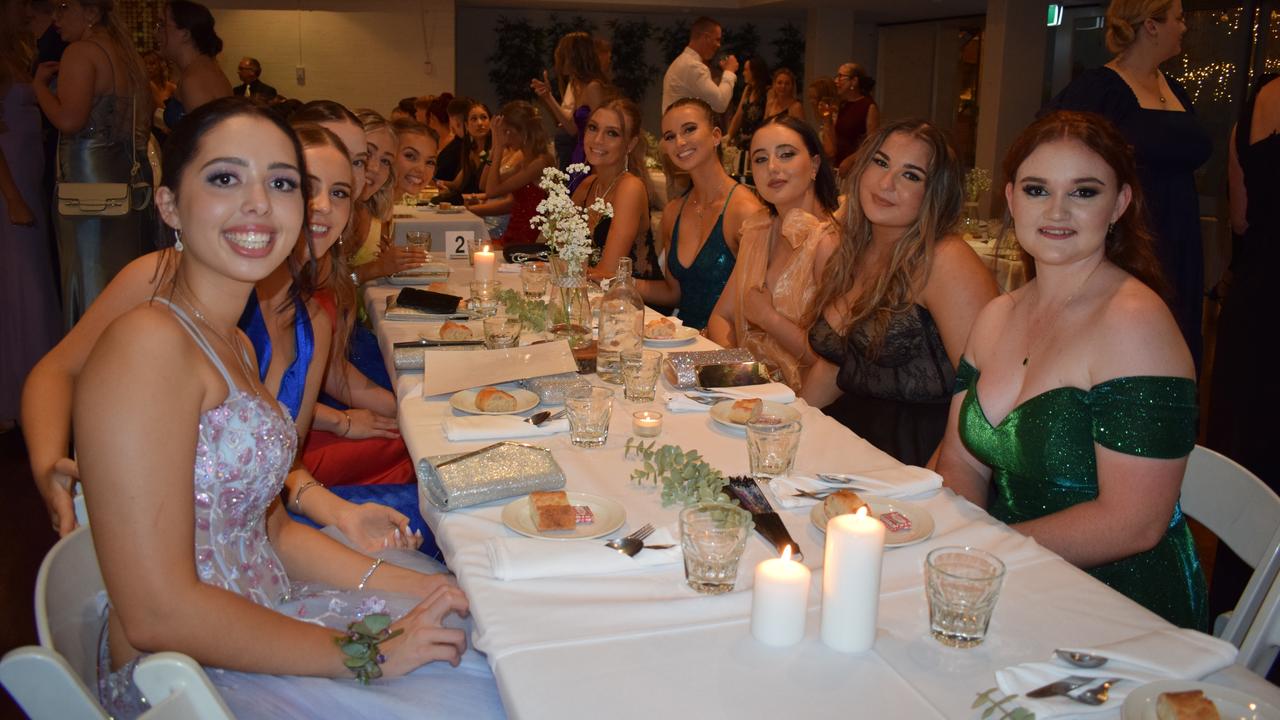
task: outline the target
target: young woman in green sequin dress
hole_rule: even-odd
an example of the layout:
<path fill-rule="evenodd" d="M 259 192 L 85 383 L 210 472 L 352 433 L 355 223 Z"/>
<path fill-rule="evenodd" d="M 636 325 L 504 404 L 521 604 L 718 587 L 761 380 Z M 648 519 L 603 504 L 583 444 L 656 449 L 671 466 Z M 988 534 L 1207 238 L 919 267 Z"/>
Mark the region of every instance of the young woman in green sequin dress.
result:
<path fill-rule="evenodd" d="M 949 487 L 1117 590 L 1182 627 L 1206 628 L 1205 581 L 1178 500 L 1186 459 L 1195 442 L 1197 406 L 1192 357 L 1161 294 L 1165 287 L 1147 230 L 1133 155 L 1121 134 L 1100 115 L 1056 111 L 1024 130 L 1005 158 L 1006 192 L 1018 240 L 1030 258 L 1031 283 L 988 304 L 977 319 L 957 374 L 957 388 L 938 466 Z"/>

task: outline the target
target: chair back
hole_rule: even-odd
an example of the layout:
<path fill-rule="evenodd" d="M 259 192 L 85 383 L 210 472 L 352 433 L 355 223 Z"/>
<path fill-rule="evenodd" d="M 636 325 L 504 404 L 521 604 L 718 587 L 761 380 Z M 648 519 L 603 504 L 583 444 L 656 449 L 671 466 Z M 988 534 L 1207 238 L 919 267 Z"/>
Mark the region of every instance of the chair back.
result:
<path fill-rule="evenodd" d="M 1215 628 L 1215 635 L 1240 647 L 1280 570 L 1280 497 L 1255 475 L 1239 464 L 1216 451 L 1197 445 L 1189 457 L 1182 485 L 1181 505 L 1184 512 L 1204 525 L 1255 570 L 1237 604 L 1224 626 Z"/>
<path fill-rule="evenodd" d="M 44 558 L 37 576 L 35 592 L 35 608 L 38 639 L 41 645 L 60 654 L 86 686 L 96 687 L 98 648 L 106 600 L 104 584 L 98 565 L 91 533 L 88 528 L 82 526 L 56 543 Z"/>
<path fill-rule="evenodd" d="M 40 646 L 25 646 L 9 651 L 0 661 L 0 681 L 27 715 L 34 720 L 104 720 L 108 717 L 86 685 L 62 657 L 51 649 Z"/>

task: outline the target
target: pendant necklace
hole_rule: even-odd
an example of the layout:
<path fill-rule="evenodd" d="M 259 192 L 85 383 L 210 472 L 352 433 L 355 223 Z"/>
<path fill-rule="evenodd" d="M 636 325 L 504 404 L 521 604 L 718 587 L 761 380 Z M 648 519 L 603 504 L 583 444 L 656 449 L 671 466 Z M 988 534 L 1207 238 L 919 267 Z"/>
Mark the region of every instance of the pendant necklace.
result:
<path fill-rule="evenodd" d="M 1103 263 L 1099 262 L 1089 273 L 1080 284 L 1067 298 L 1062 304 L 1054 315 L 1046 330 L 1035 341 L 1028 344 L 1024 357 L 1021 364 L 1027 367 L 1031 355 L 1051 336 L 1060 318 L 1067 308 L 1087 285 L 1092 276 Z M 1031 317 L 1029 312 L 1027 321 L 1030 322 Z"/>
<path fill-rule="evenodd" d="M 256 380 L 256 374 L 247 360 L 242 346 L 220 333 L 197 306 L 194 300 L 175 282 L 174 287 L 194 316 L 212 332 L 232 353 L 237 360 L 240 368 L 245 379 L 249 380 L 250 389 L 253 395 L 262 396 Z"/>

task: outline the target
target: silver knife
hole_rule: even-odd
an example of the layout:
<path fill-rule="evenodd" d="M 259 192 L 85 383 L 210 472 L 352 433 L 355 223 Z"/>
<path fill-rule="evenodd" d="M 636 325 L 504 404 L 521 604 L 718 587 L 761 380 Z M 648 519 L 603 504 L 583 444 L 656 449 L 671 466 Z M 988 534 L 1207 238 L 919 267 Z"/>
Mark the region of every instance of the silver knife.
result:
<path fill-rule="evenodd" d="M 1080 676 L 1069 676 L 1060 680 L 1048 684 L 1025 693 L 1026 696 L 1032 698 L 1042 698 L 1063 695 L 1077 688 L 1095 680 L 1095 678 Z"/>

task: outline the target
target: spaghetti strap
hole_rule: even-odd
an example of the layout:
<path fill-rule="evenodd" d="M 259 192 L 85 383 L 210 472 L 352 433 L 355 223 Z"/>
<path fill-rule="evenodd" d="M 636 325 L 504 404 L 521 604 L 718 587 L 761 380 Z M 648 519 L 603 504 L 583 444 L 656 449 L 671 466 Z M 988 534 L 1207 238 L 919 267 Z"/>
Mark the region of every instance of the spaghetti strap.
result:
<path fill-rule="evenodd" d="M 727 211 L 727 208 L 733 194 L 740 185 L 740 183 L 735 183 L 727 195 L 717 223 L 722 222 L 724 216 Z"/>
<path fill-rule="evenodd" d="M 235 391 L 239 389 L 208 341 L 186 312 L 166 298 L 156 296 L 155 300 L 164 304 L 173 312 L 176 318 L 205 354 L 222 376 L 227 384 L 230 390 Z M 245 352 L 241 346 L 241 353 Z"/>

